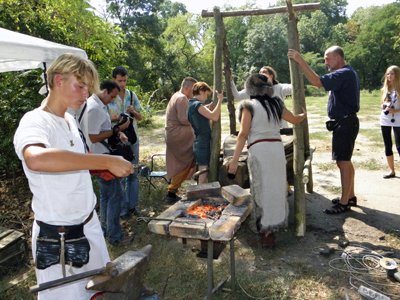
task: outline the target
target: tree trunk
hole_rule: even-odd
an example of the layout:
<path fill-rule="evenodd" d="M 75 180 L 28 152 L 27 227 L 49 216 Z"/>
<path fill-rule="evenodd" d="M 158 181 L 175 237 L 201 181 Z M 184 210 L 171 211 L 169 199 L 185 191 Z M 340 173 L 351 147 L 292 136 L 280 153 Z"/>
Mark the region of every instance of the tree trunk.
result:
<path fill-rule="evenodd" d="M 222 91 L 222 63 L 223 47 L 224 27 L 223 22 L 220 11 L 218 7 L 214 7 L 214 15 L 216 26 L 215 44 L 214 61 L 214 81 L 213 85 L 215 91 Z M 221 119 L 219 118 L 217 122 L 212 122 L 211 129 L 212 127 L 211 140 L 211 153 L 209 169 L 208 178 L 209 182 L 216 181 L 218 180 L 218 175 L 220 160 L 221 136 Z M 213 93 L 213 103 L 216 104 L 218 102 L 216 93 Z"/>

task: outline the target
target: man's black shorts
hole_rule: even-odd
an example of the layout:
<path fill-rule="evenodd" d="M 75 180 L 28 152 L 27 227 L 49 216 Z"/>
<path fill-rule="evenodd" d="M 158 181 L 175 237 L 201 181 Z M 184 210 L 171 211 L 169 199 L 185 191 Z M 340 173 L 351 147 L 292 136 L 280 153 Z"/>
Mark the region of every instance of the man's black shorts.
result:
<path fill-rule="evenodd" d="M 355 114 L 338 121 L 339 123 L 337 127 L 333 130 L 332 143 L 332 159 L 338 161 L 350 161 L 352 157 L 355 141 L 359 131 L 359 118 Z"/>

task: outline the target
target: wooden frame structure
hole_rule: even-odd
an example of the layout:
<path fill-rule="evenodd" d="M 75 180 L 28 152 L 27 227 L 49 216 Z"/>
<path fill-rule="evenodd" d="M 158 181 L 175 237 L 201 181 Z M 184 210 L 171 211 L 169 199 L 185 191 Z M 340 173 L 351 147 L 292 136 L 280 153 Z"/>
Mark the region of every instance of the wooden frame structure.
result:
<path fill-rule="evenodd" d="M 311 11 L 320 9 L 320 3 L 313 3 L 292 5 L 291 0 L 286 0 L 287 7 L 275 7 L 266 9 L 220 12 L 219 7 L 214 7 L 213 12 L 202 11 L 202 17 L 214 17 L 216 25 L 214 62 L 214 86 L 217 91 L 222 90 L 222 61 L 224 58 L 225 72 L 225 77 L 227 92 L 231 135 L 236 130 L 235 117 L 235 111 L 230 83 L 230 69 L 229 54 L 223 20 L 224 17 L 269 15 L 279 13 L 288 13 L 288 47 L 299 51 L 300 47 L 298 35 L 296 11 Z M 311 193 L 313 189 L 312 171 L 311 167 L 312 153 L 309 143 L 308 121 L 306 120 L 300 124 L 294 126 L 294 158 L 293 167 L 295 180 L 294 185 L 296 236 L 305 236 L 306 224 L 305 193 L 304 184 L 307 183 L 307 191 Z M 306 108 L 303 76 L 301 70 L 295 62 L 290 61 L 290 76 L 293 89 L 294 113 L 302 113 L 302 107 Z M 216 181 L 218 178 L 218 171 L 221 141 L 221 120 L 212 123 L 212 130 L 211 153 L 209 176 L 209 181 Z M 214 93 L 212 102 L 217 103 L 217 98 Z"/>

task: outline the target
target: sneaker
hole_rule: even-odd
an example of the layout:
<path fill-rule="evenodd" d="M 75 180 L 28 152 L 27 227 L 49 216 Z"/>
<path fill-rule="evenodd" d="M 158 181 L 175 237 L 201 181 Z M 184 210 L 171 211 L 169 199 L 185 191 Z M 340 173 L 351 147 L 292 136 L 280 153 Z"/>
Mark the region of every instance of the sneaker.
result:
<path fill-rule="evenodd" d="M 136 208 L 132 208 L 134 209 L 129 209 L 129 213 L 134 215 L 134 216 L 138 217 L 142 216 L 141 212 Z"/>
<path fill-rule="evenodd" d="M 114 246 L 127 246 L 134 240 L 134 236 L 132 235 L 126 235 L 121 239 L 123 240 L 115 241 L 109 241 L 110 244 Z"/>
<path fill-rule="evenodd" d="M 128 214 L 122 215 L 119 217 L 123 220 L 129 220 L 131 218 L 131 214 L 130 213 L 126 213 Z"/>

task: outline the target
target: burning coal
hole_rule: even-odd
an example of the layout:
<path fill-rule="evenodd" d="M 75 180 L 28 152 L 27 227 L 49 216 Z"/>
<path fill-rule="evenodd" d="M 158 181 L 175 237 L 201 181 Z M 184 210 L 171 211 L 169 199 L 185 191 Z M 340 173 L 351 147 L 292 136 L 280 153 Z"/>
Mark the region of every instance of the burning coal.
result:
<path fill-rule="evenodd" d="M 219 219 L 220 216 L 222 212 L 229 203 L 229 202 L 223 199 L 218 199 L 218 201 L 210 199 L 201 199 L 201 201 L 197 204 L 187 209 L 186 213 L 186 217 L 190 218 L 199 219 L 210 219 L 215 220 Z"/>

